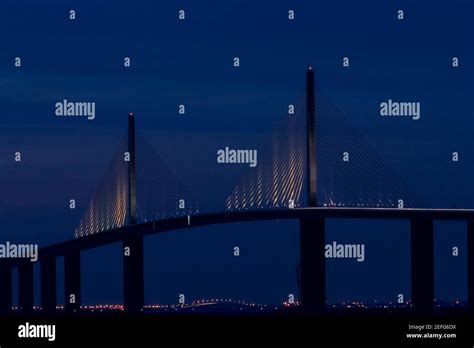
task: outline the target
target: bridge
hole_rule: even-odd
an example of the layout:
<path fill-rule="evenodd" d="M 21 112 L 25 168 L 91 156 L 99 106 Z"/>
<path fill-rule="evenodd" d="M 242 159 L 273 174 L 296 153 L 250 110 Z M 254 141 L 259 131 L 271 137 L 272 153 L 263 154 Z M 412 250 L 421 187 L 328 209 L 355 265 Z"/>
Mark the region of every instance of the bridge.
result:
<path fill-rule="evenodd" d="M 351 126 L 336 107 L 321 93 L 316 93 L 314 70 L 310 67 L 306 73 L 306 95 L 302 111 L 288 113 L 280 126 L 265 144 L 257 168 L 251 168 L 226 199 L 224 211 L 216 213 L 201 213 L 190 192 L 157 154 L 143 136 L 136 136 L 134 113 L 128 115 L 128 135 L 121 144 L 103 180 L 74 233 L 74 239 L 43 247 L 39 251 L 42 312 L 53 313 L 56 309 L 56 259 L 64 256 L 64 278 L 65 312 L 77 312 L 81 305 L 81 252 L 120 241 L 123 245 L 123 287 L 124 311 L 138 314 L 144 308 L 144 275 L 143 242 L 144 236 L 204 226 L 249 221 L 294 219 L 300 222 L 300 298 L 302 309 L 309 313 L 325 313 L 326 307 L 325 225 L 327 219 L 377 219 L 410 221 L 412 306 L 416 312 L 428 313 L 434 309 L 434 252 L 433 223 L 437 220 L 466 221 L 468 260 L 468 306 L 474 310 L 474 209 L 426 209 L 396 174 Z M 12 310 L 12 269 L 18 268 L 18 287 L 19 311 L 26 313 L 32 312 L 34 303 L 33 290 L 34 281 L 33 262 L 22 259 L 5 259 L 0 261 L 0 312 L 7 313 Z M 340 150 L 351 148 L 358 158 L 355 172 L 363 178 L 359 185 L 351 183 L 350 175 L 341 160 L 328 155 L 328 148 Z M 326 134 L 316 135 L 321 126 L 329 130 Z M 151 159 L 143 160 L 143 154 L 136 147 L 151 155 Z M 368 168 L 377 179 L 371 181 Z"/>

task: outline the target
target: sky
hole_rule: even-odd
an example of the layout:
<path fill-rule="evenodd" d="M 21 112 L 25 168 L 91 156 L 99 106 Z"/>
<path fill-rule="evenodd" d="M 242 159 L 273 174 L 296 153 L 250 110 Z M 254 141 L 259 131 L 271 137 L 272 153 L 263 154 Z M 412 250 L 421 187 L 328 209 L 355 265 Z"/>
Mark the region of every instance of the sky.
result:
<path fill-rule="evenodd" d="M 264 143 L 291 104 L 304 97 L 305 71 L 310 64 L 315 68 L 318 87 L 331 97 L 352 124 L 427 206 L 474 208 L 474 187 L 470 181 L 474 172 L 473 107 L 473 49 L 472 44 L 474 5 L 470 0 L 377 2 L 371 1 L 215 1 L 123 1 L 5 0 L 0 3 L 0 107 L 0 241 L 37 243 L 41 246 L 70 239 L 126 130 L 128 112 L 135 112 L 137 126 L 169 166 L 192 191 L 204 211 L 223 211 L 225 198 L 247 169 L 243 166 L 218 166 L 215 159 L 216 150 L 227 145 L 252 149 Z M 212 226 L 147 237 L 145 243 L 146 303 L 176 303 L 181 292 L 190 300 L 201 298 L 235 298 L 262 303 L 281 303 L 292 293 L 297 293 L 296 270 L 298 259 L 298 221 L 279 221 Z M 400 293 L 410 298 L 409 222 L 399 221 L 332 221 L 327 222 L 327 242 L 365 243 L 367 259 L 361 263 L 350 260 L 327 260 L 328 303 L 350 300 L 393 302 Z M 464 223 L 435 223 L 436 297 L 445 300 L 466 299 L 466 259 Z M 118 243 L 82 253 L 83 303 L 121 303 L 121 255 Z M 421 120 L 379 117 L 379 104 L 389 99 L 421 102 Z M 54 104 L 64 99 L 96 102 L 96 119 L 55 117 Z M 178 115 L 178 104 L 186 104 L 186 116 Z M 75 211 L 68 208 L 71 197 L 78 201 Z M 186 20 L 178 21 L 178 10 L 185 9 Z M 453 245 L 461 248 L 458 258 L 451 255 Z M 123 67 L 123 57 L 131 57 L 131 67 Z M 350 57 L 350 67 L 342 67 L 342 57 Z M 14 152 L 22 152 L 22 162 L 14 162 Z M 240 246 L 241 256 L 233 257 L 233 246 Z M 22 67 L 14 67 L 14 57 L 21 57 Z M 288 20 L 288 10 L 295 10 L 295 21 Z M 240 57 L 240 68 L 233 67 L 233 57 Z M 404 10 L 404 20 L 397 20 L 397 10 Z M 459 57 L 459 67 L 452 67 L 452 57 Z M 452 162 L 452 152 L 459 152 L 459 162 Z M 69 20 L 69 10 L 75 10 L 77 19 Z M 35 302 L 40 303 L 37 288 Z"/>

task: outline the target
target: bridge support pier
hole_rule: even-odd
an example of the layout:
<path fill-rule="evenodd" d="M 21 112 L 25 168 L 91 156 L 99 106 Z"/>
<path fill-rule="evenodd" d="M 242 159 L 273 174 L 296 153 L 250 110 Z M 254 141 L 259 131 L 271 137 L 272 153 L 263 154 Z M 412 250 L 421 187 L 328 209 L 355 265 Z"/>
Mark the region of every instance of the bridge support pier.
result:
<path fill-rule="evenodd" d="M 415 311 L 422 313 L 428 313 L 433 310 L 434 304 L 434 249 L 433 224 L 433 220 L 411 220 L 411 275 L 412 297 L 412 301 Z"/>
<path fill-rule="evenodd" d="M 12 307 L 12 270 L 10 266 L 5 262 L 1 262 L 0 265 L 0 314 L 2 314 L 10 312 Z"/>
<path fill-rule="evenodd" d="M 124 309 L 130 313 L 138 313 L 142 311 L 144 304 L 144 271 L 143 248 L 143 236 L 131 236 L 123 240 L 123 287 Z"/>
<path fill-rule="evenodd" d="M 326 309 L 326 278 L 325 255 L 325 220 L 322 218 L 301 218 L 300 223 L 300 281 L 301 303 L 302 307 L 305 312 L 324 312 Z"/>
<path fill-rule="evenodd" d="M 33 263 L 29 260 L 22 263 L 18 268 L 18 286 L 19 300 L 19 310 L 23 312 L 32 312 L 33 310 L 34 299 L 33 276 Z"/>
<path fill-rule="evenodd" d="M 470 312 L 474 312 L 474 221 L 467 221 L 467 265 L 468 287 L 468 304 Z"/>
<path fill-rule="evenodd" d="M 81 305 L 81 282 L 80 251 L 72 251 L 64 254 L 64 262 L 65 298 L 65 312 L 74 312 L 79 310 Z"/>
<path fill-rule="evenodd" d="M 41 260 L 41 275 L 41 305 L 44 312 L 50 313 L 56 310 L 56 257 L 48 257 Z"/>

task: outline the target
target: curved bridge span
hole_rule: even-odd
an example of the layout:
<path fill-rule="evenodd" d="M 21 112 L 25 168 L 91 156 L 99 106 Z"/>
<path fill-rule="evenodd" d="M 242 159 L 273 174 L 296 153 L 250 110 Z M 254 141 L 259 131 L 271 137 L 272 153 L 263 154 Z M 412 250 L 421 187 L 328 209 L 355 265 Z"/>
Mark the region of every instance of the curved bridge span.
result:
<path fill-rule="evenodd" d="M 328 208 L 319 207 L 315 208 L 300 208 L 276 210 L 223 212 L 158 220 L 139 224 L 131 225 L 71 240 L 41 248 L 39 254 L 39 259 L 61 256 L 70 251 L 82 251 L 121 241 L 132 236 L 143 236 L 184 229 L 210 225 L 241 222 L 298 219 L 325 219 L 329 218 L 340 219 L 374 219 L 397 220 L 457 220 L 474 221 L 474 209 L 413 209 L 381 208 Z"/>
<path fill-rule="evenodd" d="M 65 311 L 76 311 L 80 309 L 81 299 L 81 275 L 80 262 L 81 252 L 113 243 L 122 242 L 124 251 L 123 262 L 123 285 L 124 309 L 130 312 L 140 312 L 144 305 L 143 236 L 210 225 L 256 221 L 288 220 L 295 219 L 300 221 L 300 284 L 302 305 L 305 310 L 312 312 L 323 312 L 326 307 L 326 280 L 324 248 L 325 244 L 325 219 L 358 219 L 409 220 L 411 237 L 411 261 L 412 305 L 417 312 L 427 313 L 433 309 L 434 289 L 434 259 L 433 222 L 439 220 L 466 221 L 466 227 L 468 243 L 468 296 L 469 306 L 473 309 L 474 299 L 474 209 L 416 209 L 376 208 L 333 208 L 316 207 L 273 210 L 241 211 L 206 214 L 165 219 L 130 225 L 40 248 L 39 253 L 41 289 L 41 303 L 44 312 L 53 312 L 56 308 L 56 258 L 64 256 L 65 300 Z M 9 259 L 0 261 L 0 279 L 2 283 L 0 290 L 0 310 L 7 313 L 12 308 L 12 268 L 18 268 L 19 309 L 26 312 L 31 311 L 33 307 L 33 264 L 30 260 L 20 259 Z"/>

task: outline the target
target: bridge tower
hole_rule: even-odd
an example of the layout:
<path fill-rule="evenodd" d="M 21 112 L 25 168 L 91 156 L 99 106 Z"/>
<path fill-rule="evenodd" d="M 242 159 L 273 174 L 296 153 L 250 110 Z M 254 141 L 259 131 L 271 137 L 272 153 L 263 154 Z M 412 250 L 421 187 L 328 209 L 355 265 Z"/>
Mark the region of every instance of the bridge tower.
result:
<path fill-rule="evenodd" d="M 325 220 L 322 218 L 302 218 L 300 221 L 300 288 L 301 304 L 304 311 L 313 312 L 323 312 L 326 307 L 326 303 L 325 248 Z M 306 110 L 307 142 L 307 207 L 317 207 L 317 155 L 315 130 L 316 124 L 315 73 L 311 66 L 307 69 L 306 76 Z"/>
<path fill-rule="evenodd" d="M 316 123 L 315 92 L 315 76 L 314 71 L 311 66 L 307 69 L 306 76 L 306 117 L 307 139 L 307 195 L 307 203 L 308 207 L 317 207 L 316 189 L 317 181 L 316 182 L 317 170 L 317 160 L 315 132 Z"/>
<path fill-rule="evenodd" d="M 136 191 L 136 159 L 135 136 L 135 117 L 133 113 L 129 113 L 128 120 L 128 145 L 129 159 L 128 174 L 129 178 L 128 183 L 128 221 L 130 225 L 137 223 L 137 214 Z"/>
<path fill-rule="evenodd" d="M 130 230 L 129 235 L 123 239 L 123 293 L 124 309 L 129 312 L 138 312 L 142 311 L 144 303 L 144 271 L 143 248 L 143 237 Z M 131 112 L 128 117 L 128 141 L 129 163 L 128 172 L 129 176 L 128 185 L 128 225 L 135 225 L 137 221 L 136 178 L 136 155 L 135 132 L 135 115 Z"/>

